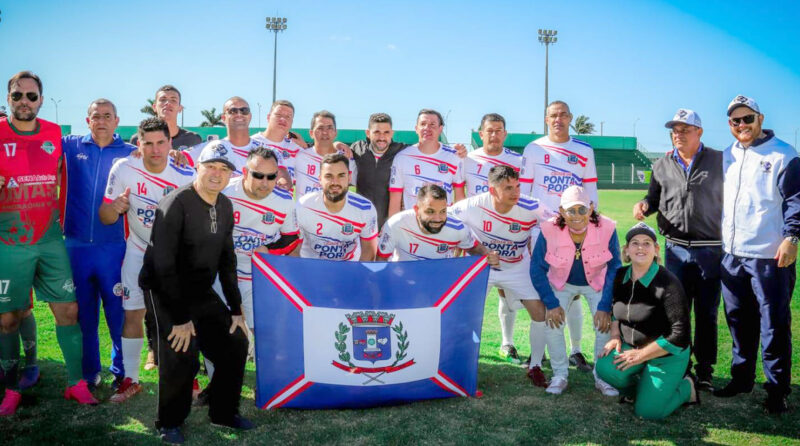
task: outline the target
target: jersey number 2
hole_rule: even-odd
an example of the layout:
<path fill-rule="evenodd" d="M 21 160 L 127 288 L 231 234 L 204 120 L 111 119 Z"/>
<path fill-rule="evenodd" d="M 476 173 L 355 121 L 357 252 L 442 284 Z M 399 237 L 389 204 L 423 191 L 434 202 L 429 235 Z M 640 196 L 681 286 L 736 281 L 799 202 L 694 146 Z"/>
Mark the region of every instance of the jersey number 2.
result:
<path fill-rule="evenodd" d="M 322 223 L 317 223 L 316 228 L 316 234 L 318 235 L 322 235 L 322 230 L 323 226 Z"/>

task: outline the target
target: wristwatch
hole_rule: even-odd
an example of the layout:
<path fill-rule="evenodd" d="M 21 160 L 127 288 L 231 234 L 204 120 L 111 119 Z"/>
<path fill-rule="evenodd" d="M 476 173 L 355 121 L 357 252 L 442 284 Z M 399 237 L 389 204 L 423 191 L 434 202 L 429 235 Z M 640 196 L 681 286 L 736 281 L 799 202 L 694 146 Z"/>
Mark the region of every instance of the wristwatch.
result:
<path fill-rule="evenodd" d="M 788 240 L 792 245 L 796 247 L 800 241 L 800 238 L 794 235 L 790 236 L 785 237 L 785 240 Z"/>

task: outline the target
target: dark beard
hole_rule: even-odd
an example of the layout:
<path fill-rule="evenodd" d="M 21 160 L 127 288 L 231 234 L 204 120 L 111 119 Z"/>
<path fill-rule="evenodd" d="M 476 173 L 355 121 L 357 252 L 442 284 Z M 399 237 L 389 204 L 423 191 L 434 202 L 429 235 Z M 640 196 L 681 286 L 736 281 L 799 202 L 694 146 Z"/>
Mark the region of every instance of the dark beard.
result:
<path fill-rule="evenodd" d="M 443 228 L 444 224 L 438 227 L 433 227 L 431 226 L 429 221 L 424 222 L 420 220 L 419 222 L 422 227 L 428 232 L 432 234 L 436 234 L 440 232 Z"/>
<path fill-rule="evenodd" d="M 12 113 L 15 120 L 26 122 L 33 121 L 36 117 L 36 113 L 31 108 L 26 112 L 20 111 L 16 109 L 12 109 Z"/>
<path fill-rule="evenodd" d="M 340 201 L 344 199 L 347 193 L 347 190 L 343 190 L 342 193 L 338 194 L 334 194 L 330 192 L 327 190 L 325 190 L 324 193 L 325 198 L 329 201 L 334 203 Z"/>

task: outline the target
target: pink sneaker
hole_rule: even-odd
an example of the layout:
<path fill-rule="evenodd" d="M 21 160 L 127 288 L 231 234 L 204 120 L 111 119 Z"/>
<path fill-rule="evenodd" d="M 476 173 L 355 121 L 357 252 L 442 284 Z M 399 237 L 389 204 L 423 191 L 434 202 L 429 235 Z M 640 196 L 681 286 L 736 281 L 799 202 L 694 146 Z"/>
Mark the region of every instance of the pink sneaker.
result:
<path fill-rule="evenodd" d="M 21 393 L 8 389 L 5 390 L 5 395 L 0 406 L 0 416 L 13 416 L 17 409 L 21 399 Z"/>
<path fill-rule="evenodd" d="M 92 394 L 89 390 L 86 381 L 80 380 L 76 385 L 69 387 L 65 390 L 64 397 L 68 400 L 72 399 L 76 401 L 80 404 L 89 405 L 96 405 L 100 403 Z"/>

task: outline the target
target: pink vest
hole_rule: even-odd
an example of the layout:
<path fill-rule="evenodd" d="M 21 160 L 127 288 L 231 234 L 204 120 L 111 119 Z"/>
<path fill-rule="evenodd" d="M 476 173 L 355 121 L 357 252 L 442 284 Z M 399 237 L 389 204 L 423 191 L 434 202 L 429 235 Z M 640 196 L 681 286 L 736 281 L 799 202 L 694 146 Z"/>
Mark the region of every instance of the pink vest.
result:
<path fill-rule="evenodd" d="M 613 220 L 600 215 L 599 226 L 589 223 L 586 236 L 581 249 L 581 259 L 588 284 L 596 291 L 602 291 L 608 262 L 612 259 L 612 254 L 607 247 L 614 232 L 616 224 Z M 555 224 L 556 216 L 541 224 L 541 233 L 547 243 L 547 251 L 545 255 L 545 262 L 550 265 L 547 275 L 550 282 L 555 289 L 562 290 L 567 281 L 575 257 L 576 249 L 575 244 L 571 238 L 567 226 L 561 229 Z"/>

